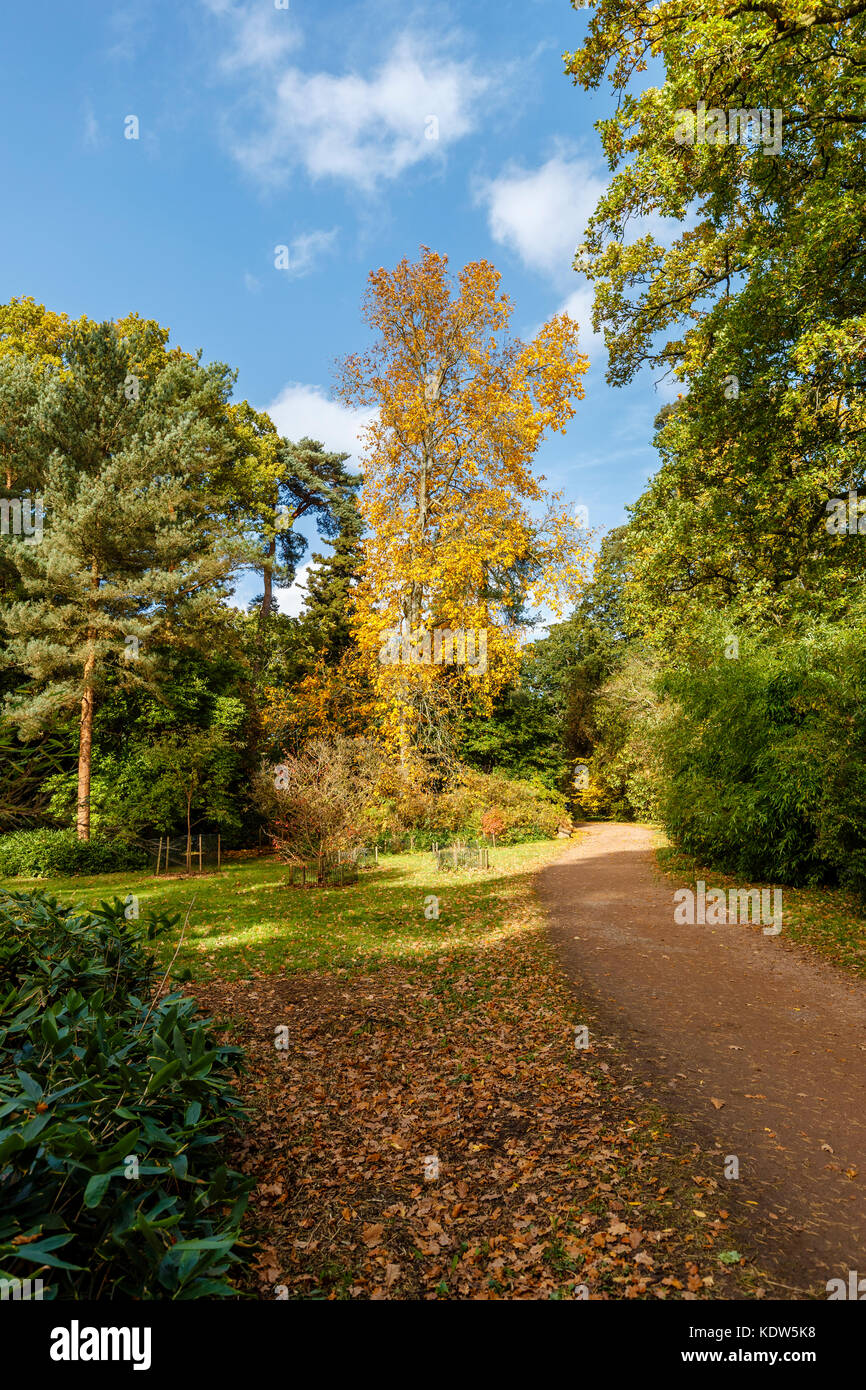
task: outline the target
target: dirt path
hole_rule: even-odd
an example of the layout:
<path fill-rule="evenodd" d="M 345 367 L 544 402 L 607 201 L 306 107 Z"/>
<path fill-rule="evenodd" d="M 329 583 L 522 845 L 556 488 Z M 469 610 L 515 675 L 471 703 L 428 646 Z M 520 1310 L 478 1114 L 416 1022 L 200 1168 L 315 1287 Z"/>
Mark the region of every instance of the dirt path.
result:
<path fill-rule="evenodd" d="M 866 986 L 829 967 L 806 961 L 755 926 L 675 925 L 672 887 L 655 869 L 652 831 L 632 824 L 593 824 L 560 860 L 541 871 L 539 887 L 561 963 L 583 999 L 593 1006 L 600 1027 L 617 1035 L 658 1104 L 719 1146 L 719 1182 L 731 1195 L 731 1210 L 747 1216 L 753 1255 L 796 1287 L 825 1297 L 826 1280 L 856 1270 L 866 1274 Z M 739 1159 L 739 1181 L 725 1181 L 724 1159 L 729 1154 Z"/>

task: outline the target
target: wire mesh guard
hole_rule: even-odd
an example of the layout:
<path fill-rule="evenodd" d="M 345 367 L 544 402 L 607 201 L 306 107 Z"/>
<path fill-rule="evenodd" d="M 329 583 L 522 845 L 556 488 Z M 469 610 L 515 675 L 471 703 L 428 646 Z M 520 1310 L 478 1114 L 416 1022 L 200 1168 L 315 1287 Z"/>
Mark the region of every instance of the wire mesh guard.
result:
<path fill-rule="evenodd" d="M 349 852 L 349 859 L 359 868 L 368 868 L 375 867 L 378 863 L 378 847 L 370 848 L 366 846 L 357 846 Z"/>
<path fill-rule="evenodd" d="M 485 869 L 489 868 L 489 850 L 484 846 L 472 847 L 453 845 L 435 849 L 436 867 L 439 871 L 458 870 Z"/>
<path fill-rule="evenodd" d="M 193 834 L 176 837 L 162 837 L 157 841 L 147 841 L 146 846 L 149 852 L 151 864 L 156 874 L 173 873 L 197 873 L 209 869 L 219 869 L 222 863 L 221 838 L 219 834 Z"/>
<path fill-rule="evenodd" d="M 356 883 L 359 877 L 358 866 L 347 857 L 325 859 L 308 863 L 288 862 L 288 885 L 302 887 L 327 886 L 335 887 Z"/>

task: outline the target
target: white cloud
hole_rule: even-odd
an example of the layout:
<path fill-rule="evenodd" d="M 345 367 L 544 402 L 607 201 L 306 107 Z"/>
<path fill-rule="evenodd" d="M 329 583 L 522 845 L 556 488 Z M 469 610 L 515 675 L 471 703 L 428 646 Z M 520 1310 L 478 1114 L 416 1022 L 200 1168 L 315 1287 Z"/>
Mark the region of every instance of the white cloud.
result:
<path fill-rule="evenodd" d="M 251 293 L 258 293 L 261 289 L 261 282 L 254 276 L 248 272 L 244 272 L 243 280 L 245 288 Z"/>
<path fill-rule="evenodd" d="M 294 617 L 299 617 L 301 612 L 306 594 L 306 580 L 312 561 L 308 561 L 297 571 L 293 582 L 290 586 L 276 589 L 275 595 L 279 612 Z"/>
<path fill-rule="evenodd" d="M 563 148 L 534 170 L 510 164 L 496 177 L 479 185 L 475 197 L 487 210 L 489 230 L 494 240 L 516 252 L 525 266 L 546 277 L 561 294 L 569 291 L 556 312 L 566 312 L 580 324 L 580 348 L 590 356 L 590 363 L 602 364 L 607 360 L 603 334 L 593 332 L 591 312 L 595 290 L 583 279 L 576 280 L 572 268 L 574 255 L 585 234 L 586 226 L 607 186 L 589 161 Z M 635 219 L 629 226 L 633 238 L 651 233 L 658 241 L 666 242 L 681 230 L 680 223 L 654 215 Z"/>
<path fill-rule="evenodd" d="M 282 267 L 288 275 L 294 278 L 301 278 L 312 270 L 318 258 L 332 248 L 337 236 L 337 228 L 327 232 L 319 230 L 297 236 L 286 246 L 288 265 Z"/>
<path fill-rule="evenodd" d="M 564 148 L 534 170 L 510 164 L 496 178 L 479 183 L 476 192 L 477 200 L 487 207 L 489 230 L 494 240 L 516 252 L 525 265 L 563 286 L 570 279 L 575 252 L 584 237 L 587 224 L 608 185 L 587 159 L 571 154 Z M 632 219 L 629 224 L 629 242 L 650 233 L 659 242 L 667 244 L 682 231 L 682 222 L 653 213 Z"/>
<path fill-rule="evenodd" d="M 376 417 L 376 410 L 352 408 L 327 397 L 320 386 L 289 382 L 266 409 L 282 435 L 294 441 L 307 437 L 321 441 L 327 451 L 349 453 L 357 463 L 361 450 L 359 432 Z"/>
<path fill-rule="evenodd" d="M 559 153 L 533 171 L 510 164 L 499 176 L 480 185 L 477 193 L 478 201 L 487 207 L 489 229 L 494 240 L 516 252 L 526 266 L 549 277 L 564 288 L 572 272 L 572 262 L 586 225 L 606 185 L 593 171 L 589 161 Z"/>
<path fill-rule="evenodd" d="M 328 177 L 343 180 L 369 192 L 382 180 L 395 178 L 412 166 L 436 156 L 475 127 L 477 99 L 491 86 L 490 79 L 476 72 L 471 65 L 434 51 L 432 41 L 405 34 L 395 39 L 390 53 L 372 75 L 307 73 L 295 66 L 269 75 L 260 63 L 257 78 L 261 126 L 253 134 L 232 138 L 232 154 L 250 174 L 267 183 L 281 183 L 298 163 L 315 179 Z"/>
<path fill-rule="evenodd" d="M 489 231 L 496 242 L 513 250 L 527 267 L 546 277 L 562 293 L 571 288 L 556 312 L 569 314 L 580 326 L 579 345 L 594 364 L 605 358 L 604 335 L 595 333 L 592 326 L 593 288 L 585 281 L 576 282 L 571 264 L 587 223 L 606 186 L 589 161 L 561 150 L 534 170 L 510 164 L 500 175 L 478 186 L 477 200 L 487 208 Z"/>
<path fill-rule="evenodd" d="M 266 69 L 274 67 L 302 42 L 301 35 L 288 9 L 278 9 L 273 5 L 235 5 L 229 0 L 203 0 L 204 5 L 213 15 L 229 23 L 231 35 L 229 45 L 219 61 L 222 70 L 229 73 L 250 69 Z"/>

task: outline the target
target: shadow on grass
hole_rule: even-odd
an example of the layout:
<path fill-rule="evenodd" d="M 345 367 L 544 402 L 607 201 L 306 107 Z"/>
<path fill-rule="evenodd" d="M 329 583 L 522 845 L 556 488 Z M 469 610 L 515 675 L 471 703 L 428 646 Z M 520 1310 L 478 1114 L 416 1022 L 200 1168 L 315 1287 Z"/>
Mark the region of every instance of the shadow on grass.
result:
<path fill-rule="evenodd" d="M 156 879 L 152 872 L 111 874 L 85 880 L 42 880 L 20 885 L 51 893 L 64 902 L 90 906 L 106 898 L 133 896 L 143 918 L 149 911 L 175 913 L 182 923 L 189 912 L 187 928 L 174 968 L 190 970 L 193 978 L 215 972 L 230 978 L 254 973 L 341 969 L 403 957 L 419 958 L 494 938 L 502 929 L 502 901 L 519 892 L 530 874 L 562 852 L 562 842 L 548 841 L 498 849 L 488 871 L 437 871 L 429 851 L 392 857 L 377 868 L 363 871 L 356 885 L 305 888 L 287 883 L 287 866 L 272 860 L 227 864 L 220 875 L 186 879 Z M 167 965 L 177 945 L 181 927 L 160 939 L 159 954 Z"/>

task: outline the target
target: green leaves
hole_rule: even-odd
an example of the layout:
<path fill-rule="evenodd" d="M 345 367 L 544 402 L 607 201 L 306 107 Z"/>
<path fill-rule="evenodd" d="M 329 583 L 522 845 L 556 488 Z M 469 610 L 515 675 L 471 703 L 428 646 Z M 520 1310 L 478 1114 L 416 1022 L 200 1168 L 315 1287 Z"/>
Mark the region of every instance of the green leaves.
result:
<path fill-rule="evenodd" d="M 89 1208 L 99 1206 L 110 1185 L 112 1173 L 99 1173 L 93 1175 L 87 1183 L 84 1194 L 84 1205 Z"/>
<path fill-rule="evenodd" d="M 240 1108 L 230 1080 L 239 1050 L 212 1045 L 210 1021 L 200 1018 L 194 999 L 175 993 L 151 1005 L 153 962 L 146 952 L 147 923 L 127 922 L 120 899 L 87 913 L 64 908 L 44 894 L 0 893 L 0 925 L 16 947 L 5 959 L 6 977 L 0 1000 L 0 1265 L 11 1278 L 39 1265 L 56 1272 L 46 1295 L 82 1298 L 102 1296 L 189 1298 L 233 1293 L 228 1277 L 250 1181 L 221 1165 L 216 1140 Z M 70 1246 L 68 1260 L 55 1253 Z"/>

